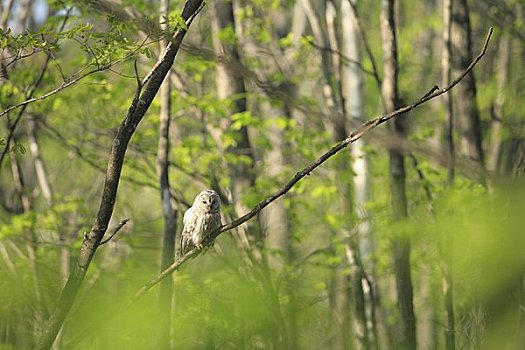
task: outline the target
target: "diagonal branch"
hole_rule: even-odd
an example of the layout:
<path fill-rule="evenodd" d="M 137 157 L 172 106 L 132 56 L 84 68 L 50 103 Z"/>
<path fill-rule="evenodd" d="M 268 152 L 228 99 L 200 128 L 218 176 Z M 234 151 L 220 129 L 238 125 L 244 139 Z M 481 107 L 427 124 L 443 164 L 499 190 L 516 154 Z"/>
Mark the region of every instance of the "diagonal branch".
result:
<path fill-rule="evenodd" d="M 364 123 L 350 134 L 347 138 L 338 143 L 312 163 L 300 171 L 296 173 L 292 179 L 276 192 L 259 203 L 248 213 L 234 221 L 221 227 L 214 232 L 206 243 L 209 244 L 214 241 L 217 236 L 238 226 L 249 220 L 259 213 L 260 211 L 271 203 L 291 190 L 298 182 L 340 151 L 344 149 L 350 144 L 358 140 L 373 129 L 382 124 L 390 120 L 401 116 L 421 105 L 433 99 L 446 93 L 452 89 L 463 79 L 469 74 L 485 54 L 494 29 L 491 27 L 488 33 L 481 51 L 477 57 L 473 60 L 463 73 L 447 86 L 441 89 L 437 86 L 433 87 L 419 99 L 411 104 L 400 108 L 392 112 L 383 115 Z M 163 271 L 140 288 L 130 300 L 128 306 L 132 305 L 152 288 L 184 264 L 187 260 L 200 254 L 203 250 L 193 249 L 178 259 L 169 267 Z"/>
<path fill-rule="evenodd" d="M 100 242 L 99 246 L 100 246 L 109 242 L 120 230 L 130 219 L 128 218 L 123 220 L 112 230 L 112 231 L 108 238 Z"/>

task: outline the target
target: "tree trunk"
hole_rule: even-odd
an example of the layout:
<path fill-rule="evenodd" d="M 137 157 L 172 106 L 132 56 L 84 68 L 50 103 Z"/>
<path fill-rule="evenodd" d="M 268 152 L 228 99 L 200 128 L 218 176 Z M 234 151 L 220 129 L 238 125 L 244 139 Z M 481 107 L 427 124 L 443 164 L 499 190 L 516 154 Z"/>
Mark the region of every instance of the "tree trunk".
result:
<path fill-rule="evenodd" d="M 93 225 L 90 232 L 83 241 L 76 264 L 74 264 L 70 275 L 62 292 L 55 310 L 45 327 L 36 348 L 40 350 L 50 349 L 61 327 L 75 300 L 93 257 L 108 227 L 113 212 L 121 173 L 128 144 L 140 122 L 149 108 L 167 73 L 171 68 L 186 32 L 180 30 L 169 43 L 157 63 L 148 74 L 146 83 L 138 89 L 125 118 L 121 123 L 115 136 L 109 156 L 104 187 L 100 205 Z M 188 0 L 185 4 L 182 14 L 183 21 L 189 21 L 196 13 L 202 4 L 202 0 Z"/>
<path fill-rule="evenodd" d="M 284 198 L 274 202 L 261 212 L 261 223 L 265 237 L 264 245 L 268 252 L 267 257 L 269 267 L 279 274 L 284 272 L 287 267 L 293 261 L 292 240 L 289 219 L 288 221 L 289 214 L 284 202 Z M 289 148 L 285 139 L 285 131 L 279 127 L 275 125 L 269 127 L 267 136 L 272 146 L 271 150 L 267 151 L 265 158 L 266 169 L 265 174 L 270 178 L 278 176 L 286 168 L 287 163 L 283 154 L 283 150 Z M 281 292 L 286 298 L 288 302 L 280 307 L 286 312 L 282 316 L 285 321 L 286 329 L 286 337 L 291 349 L 297 348 L 297 328 L 296 313 L 297 313 L 293 278 L 289 277 L 282 281 L 283 285 Z M 282 116 L 282 111 L 273 108 L 266 103 L 262 108 L 264 115 L 268 117 L 267 121 L 274 116 Z M 281 303 L 280 299 L 276 299 L 275 303 Z"/>
<path fill-rule="evenodd" d="M 351 292 L 350 287 L 351 282 L 345 270 L 346 264 L 341 264 L 334 269 L 332 276 L 331 290 L 330 294 L 332 295 L 330 308 L 334 334 L 330 349 L 338 350 L 354 349 L 352 338 L 352 330 L 350 310 L 350 301 L 349 296 Z"/>
<path fill-rule="evenodd" d="M 443 0 L 443 27 L 442 32 L 443 44 L 441 61 L 442 67 L 442 85 L 447 87 L 451 79 L 451 52 L 452 10 L 454 0 Z M 452 184 L 455 175 L 454 162 L 455 158 L 454 129 L 453 109 L 452 100 L 452 92 L 444 95 L 442 99 L 445 110 L 445 133 L 444 131 L 446 149 L 445 151 L 448 157 L 448 180 L 449 184 Z"/>
<path fill-rule="evenodd" d="M 353 179 L 353 206 L 354 216 L 358 221 L 358 235 L 347 251 L 347 256 L 351 256 L 352 276 L 352 287 L 354 298 L 354 331 L 358 341 L 358 348 L 364 348 L 377 347 L 377 336 L 375 320 L 376 290 L 373 276 L 375 271 L 373 259 L 374 247 L 371 229 L 371 224 L 365 207 L 368 201 L 369 194 L 368 161 L 367 155 L 364 149 L 365 144 L 363 140 L 358 140 L 351 145 L 351 152 Z M 350 6 L 357 6 L 355 0 L 341 1 L 340 9 L 341 19 L 341 51 L 346 60 L 341 68 L 342 94 L 347 130 L 351 130 L 353 125 L 358 125 L 364 122 L 363 113 L 363 88 L 362 75 L 359 65 L 360 60 L 359 45 L 359 36 L 357 18 Z"/>
<path fill-rule="evenodd" d="M 289 237 L 290 231 L 287 211 L 284 205 L 284 198 L 276 201 L 263 210 L 262 220 L 264 223 L 265 241 L 265 245 L 270 251 L 268 258 L 270 267 L 279 271 L 290 262 L 292 254 L 291 249 L 291 237 Z M 285 168 L 287 163 L 282 152 L 282 150 L 287 148 L 283 129 L 277 126 L 269 126 L 268 139 L 272 145 L 272 149 L 266 152 L 266 173 L 270 178 L 278 176 Z M 270 108 L 264 110 L 271 113 Z M 275 110 L 274 113 L 279 113 Z"/>
<path fill-rule="evenodd" d="M 327 117 L 324 123 L 327 129 L 331 131 L 333 140 L 337 142 L 346 138 L 346 124 L 345 115 L 339 111 L 348 112 L 361 102 L 351 84 L 355 84 L 355 75 L 345 76 L 351 70 L 356 67 L 346 66 L 342 68 L 336 65 L 342 61 L 332 59 L 333 50 L 337 51 L 338 47 L 333 47 L 335 40 L 336 11 L 332 3 L 328 3 L 316 11 L 309 0 L 303 0 L 302 2 L 315 38 L 321 52 L 321 62 L 324 81 L 323 92 L 327 109 L 326 113 Z M 364 301 L 363 282 L 364 277 L 362 267 L 357 263 L 360 261 L 358 247 L 359 238 L 355 239 L 348 237 L 349 229 L 352 225 L 352 220 L 348 220 L 345 224 L 341 234 L 345 242 L 346 255 L 343 263 L 334 271 L 333 282 L 335 288 L 332 306 L 332 312 L 335 324 L 334 347 L 339 349 L 352 348 L 357 344 L 361 348 L 367 348 L 370 344 L 365 305 Z M 352 184 L 338 181 L 337 186 L 341 199 L 340 209 L 348 218 L 357 217 L 351 214 L 353 210 L 352 189 Z M 347 173 L 351 171 L 348 161 L 341 161 L 336 167 L 336 172 Z M 342 85 L 340 89 L 336 82 L 336 72 L 341 72 Z M 352 278 L 348 278 L 343 271 L 348 266 L 352 272 Z M 326 22 L 317 13 L 322 13 L 326 12 Z M 354 323 L 352 326 L 351 309 L 355 312 Z M 352 340 L 354 332 L 357 339 L 357 343 Z M 343 48 L 349 48 L 348 44 L 344 41 Z M 348 17 L 342 16 L 343 21 L 348 20 Z M 360 85 L 359 80 L 356 85 Z"/>
<path fill-rule="evenodd" d="M 499 43 L 498 54 L 496 60 L 496 72 L 498 94 L 492 108 L 492 117 L 490 129 L 491 139 L 490 148 L 488 152 L 488 169 L 493 172 L 497 172 L 500 161 L 503 139 L 503 105 L 505 101 L 505 89 L 507 85 L 509 71 L 511 52 L 511 41 L 510 37 L 507 33 L 503 33 Z"/>
<path fill-rule="evenodd" d="M 325 17 L 319 14 L 325 14 L 326 10 L 325 4 L 320 2 L 316 9 L 310 0 L 300 0 L 306 14 L 316 42 L 320 49 L 321 59 L 321 67 L 324 80 L 323 85 L 323 94 L 328 117 L 323 117 L 323 122 L 327 130 L 331 132 L 335 140 L 343 140 L 346 136 L 345 125 L 339 109 L 341 105 L 339 102 L 337 84 L 335 77 L 334 61 L 332 59 L 332 50 L 330 43 Z"/>
<path fill-rule="evenodd" d="M 336 82 L 337 72 L 340 72 L 340 61 L 332 58 L 332 51 L 339 48 L 331 46 L 337 43 L 335 39 L 336 27 L 336 10 L 331 2 L 319 6 L 316 11 L 309 0 L 303 0 L 302 3 L 308 18 L 317 43 L 321 51 L 321 63 L 324 82 L 323 91 L 326 108 L 324 122 L 326 129 L 330 131 L 334 141 L 338 142 L 346 137 L 345 115 L 341 112 L 345 107 L 339 102 L 341 101 Z M 366 338 L 366 327 L 363 322 L 363 312 L 356 313 L 357 334 L 354 333 L 351 310 L 355 309 L 356 305 L 351 297 L 357 295 L 362 296 L 361 286 L 355 289 L 355 284 L 359 278 L 358 274 L 352 274 L 352 278 L 348 277 L 347 268 L 355 273 L 355 259 L 349 259 L 346 253 L 341 263 L 334 271 L 332 278 L 333 288 L 332 314 L 335 330 L 333 345 L 334 349 L 350 349 L 355 348 L 354 334 L 357 338 L 359 343 Z M 349 240 L 349 229 L 352 225 L 352 201 L 351 184 L 342 180 L 338 175 L 337 186 L 340 200 L 338 209 L 350 220 L 345 220 L 343 227 L 337 234 L 343 240 L 346 251 L 351 251 L 350 257 L 355 257 L 357 253 Z M 334 171 L 338 173 L 348 173 L 350 169 L 347 159 L 337 162 Z M 317 13 L 324 13 L 326 16 L 318 16 Z"/>
<path fill-rule="evenodd" d="M 36 120 L 32 114 L 28 114 L 26 117 L 26 124 L 27 136 L 29 147 L 32 157 L 38 183 L 45 201 L 48 208 L 53 205 L 53 194 L 47 173 L 45 165 L 40 152 L 40 146 L 37 137 L 37 133 Z M 70 253 L 67 239 L 67 235 L 64 231 L 60 231 L 58 239 L 60 244 L 60 262 L 59 260 L 61 281 L 65 283 L 70 272 Z M 53 345 L 53 349 L 60 349 L 62 344 L 62 339 L 64 331 L 62 326 Z"/>
<path fill-rule="evenodd" d="M 264 297 L 268 299 L 268 307 L 272 315 L 273 336 L 268 338 L 266 344 L 271 347 L 297 349 L 297 328 L 296 316 L 297 312 L 294 287 L 296 288 L 293 278 L 287 277 L 279 282 L 275 282 L 271 277 L 285 275 L 290 262 L 293 257 L 291 244 L 289 214 L 283 200 L 277 200 L 261 211 L 258 218 L 259 228 L 265 249 L 256 251 L 254 257 L 260 259 L 262 263 L 252 266 L 253 270 L 259 271 L 264 278 L 259 280 L 263 286 Z M 281 174 L 288 163 L 283 152 L 288 147 L 285 135 L 285 130 L 271 120 L 285 116 L 291 118 L 292 112 L 286 102 L 277 106 L 257 98 L 251 102 L 253 109 L 259 109 L 256 113 L 269 122 L 269 130 L 265 135 L 272 146 L 270 150 L 264 153 L 264 164 L 261 168 L 265 175 L 271 177 Z M 243 43 L 241 48 L 242 56 L 253 58 L 257 57 L 268 70 L 277 71 L 278 68 L 273 60 L 259 56 L 253 39 L 244 35 L 246 26 L 250 23 L 237 16 L 234 30 L 239 41 Z M 229 79 L 236 79 L 242 83 L 242 93 L 237 95 L 241 95 L 244 109 L 247 103 L 243 77 L 244 70 L 242 62 L 234 62 L 240 60 L 240 52 L 235 51 L 231 60 L 226 55 L 224 61 L 229 64 L 230 74 Z M 294 35 L 301 36 L 304 27 L 301 23 L 302 12 L 294 11 L 293 20 L 280 22 L 286 26 L 279 29 L 278 32 L 288 32 L 292 26 Z M 274 99 L 276 94 L 288 95 L 293 93 L 294 88 L 285 82 L 271 89 L 263 89 L 256 92 L 266 94 L 269 99 Z M 277 48 L 273 52 L 281 57 L 286 55 Z M 288 18 L 289 13 L 282 13 L 283 18 Z M 235 8 L 241 4 L 234 1 Z M 260 72 L 257 68 L 255 74 L 265 74 Z M 251 186 L 256 176 L 252 176 Z M 224 64 L 220 59 L 218 64 Z M 235 11 L 236 15 L 242 11 Z M 237 49 L 234 47 L 229 50 Z"/>
<path fill-rule="evenodd" d="M 246 112 L 246 92 L 240 56 L 237 43 L 220 40 L 221 31 L 232 29 L 235 33 L 236 29 L 232 1 L 218 0 L 213 3 L 214 13 L 212 20 L 213 42 L 217 58 L 216 71 L 216 82 L 218 98 L 232 103 L 228 110 L 229 114 L 222 122 L 215 138 L 219 143 L 223 133 L 230 131 L 231 120 L 232 115 L 239 113 Z M 226 151 L 236 157 L 246 157 L 249 161 L 234 161 L 227 164 L 230 171 L 231 186 L 230 186 L 232 202 L 237 216 L 241 216 L 249 210 L 242 202 L 242 196 L 255 182 L 255 174 L 253 170 L 254 158 L 247 127 L 243 125 L 236 133 L 236 145 L 228 147 Z M 251 245 L 248 239 L 247 224 L 238 227 L 239 243 L 243 249 L 249 249 Z"/>
<path fill-rule="evenodd" d="M 159 94 L 160 102 L 160 110 L 159 137 L 157 157 L 157 172 L 159 177 L 160 191 L 160 195 L 163 217 L 163 229 L 162 252 L 160 266 L 160 271 L 163 271 L 173 263 L 175 256 L 175 248 L 177 225 L 177 211 L 172 207 L 170 190 L 169 169 L 169 152 L 170 146 L 169 137 L 171 113 L 171 91 L 170 72 L 167 72 L 166 76 L 160 88 Z M 157 348 L 162 349 L 171 349 L 171 323 L 173 292 L 173 284 L 172 275 L 161 282 L 159 288 L 159 334 L 157 344 Z M 160 25 L 163 30 L 167 30 L 167 23 L 169 11 L 169 4 L 168 0 L 161 0 L 160 7 Z M 161 43 L 161 52 L 166 48 L 168 41 L 164 39 Z"/>
<path fill-rule="evenodd" d="M 33 228 L 26 229 L 25 245 L 27 252 L 28 262 L 31 274 L 36 305 L 33 320 L 33 342 L 36 338 L 41 330 L 39 328 L 42 322 L 43 314 L 43 304 L 39 281 L 37 261 L 37 247 L 36 236 Z M 22 167 L 17 157 L 17 151 L 11 151 L 10 154 L 11 171 L 13 180 L 14 188 L 21 205 L 21 213 L 29 213 L 33 208 L 33 198 L 27 194 L 32 192 L 26 187 Z M 8 146 L 12 149 L 17 143 L 18 137 L 14 134 Z M 8 117 L 6 120 L 7 130 L 12 130 L 12 125 Z"/>
<path fill-rule="evenodd" d="M 448 233 L 443 232 L 444 246 L 441 252 L 442 266 L 442 285 L 444 313 L 445 333 L 446 346 L 447 350 L 454 350 L 456 341 L 455 336 L 456 331 L 455 322 L 452 265 L 452 258 L 453 242 L 449 237 Z M 443 0 L 443 27 L 442 34 L 443 40 L 442 63 L 442 85 L 447 87 L 450 83 L 451 77 L 451 62 L 452 48 L 451 41 L 453 8 L 455 0 Z M 448 158 L 448 185 L 451 186 L 454 180 L 455 172 L 455 163 L 454 122 L 454 118 L 452 100 L 452 94 L 446 94 L 443 98 L 445 113 L 445 147 Z"/>
<path fill-rule="evenodd" d="M 483 168 L 484 156 L 482 146 L 482 141 L 480 117 L 476 101 L 476 84 L 474 76 L 471 71 L 458 86 L 454 95 L 458 118 L 460 137 L 460 154 L 478 163 L 481 169 Z M 472 60 L 472 49 L 471 28 L 467 0 L 454 0 L 452 9 L 451 54 L 451 60 L 454 76 L 457 76 L 466 69 Z"/>
<path fill-rule="evenodd" d="M 52 191 L 50 183 L 48 178 L 46 169 L 42 158 L 40 152 L 40 148 L 37 140 L 36 131 L 36 124 L 35 119 L 33 115 L 29 114 L 26 117 L 28 143 L 31 154 L 32 155 L 37 179 L 40 189 L 48 207 L 52 205 L 53 201 L 52 196 Z"/>
<path fill-rule="evenodd" d="M 406 349 L 416 349 L 416 330 L 413 303 L 413 295 L 410 262 L 410 242 L 408 237 L 397 234 L 392 241 L 397 294 L 401 330 L 399 346 Z M 395 0 L 382 0 L 381 13 L 381 28 L 384 75 L 382 86 L 382 94 L 385 107 L 387 113 L 397 109 L 400 105 L 398 89 L 398 66 L 397 49 L 396 28 L 394 12 Z M 390 187 L 394 222 L 399 222 L 407 217 L 407 202 L 405 184 L 406 180 L 404 158 L 403 154 L 394 149 L 389 149 L 389 159 Z M 391 131 L 395 137 L 401 137 L 405 134 L 404 117 L 393 120 L 389 125 Z"/>

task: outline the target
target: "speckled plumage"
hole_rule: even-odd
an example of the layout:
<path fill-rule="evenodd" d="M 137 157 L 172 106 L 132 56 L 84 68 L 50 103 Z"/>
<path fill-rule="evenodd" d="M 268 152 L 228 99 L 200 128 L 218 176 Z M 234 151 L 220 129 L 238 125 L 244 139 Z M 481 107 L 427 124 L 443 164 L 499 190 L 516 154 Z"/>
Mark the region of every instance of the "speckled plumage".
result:
<path fill-rule="evenodd" d="M 182 256 L 195 247 L 202 250 L 204 240 L 217 228 L 222 225 L 220 211 L 221 202 L 217 193 L 212 190 L 204 190 L 197 195 L 192 206 L 185 212 L 183 219 L 183 230 L 181 236 L 180 252 Z"/>

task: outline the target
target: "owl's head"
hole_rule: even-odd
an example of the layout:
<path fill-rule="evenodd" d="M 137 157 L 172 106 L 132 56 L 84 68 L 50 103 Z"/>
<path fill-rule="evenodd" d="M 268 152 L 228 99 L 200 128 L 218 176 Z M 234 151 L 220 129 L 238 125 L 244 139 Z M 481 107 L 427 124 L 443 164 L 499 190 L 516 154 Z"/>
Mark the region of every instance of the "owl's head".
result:
<path fill-rule="evenodd" d="M 215 213 L 220 211 L 221 202 L 219 196 L 215 191 L 207 189 L 201 192 L 195 198 L 193 206 L 196 206 L 203 209 L 207 212 L 211 212 Z"/>

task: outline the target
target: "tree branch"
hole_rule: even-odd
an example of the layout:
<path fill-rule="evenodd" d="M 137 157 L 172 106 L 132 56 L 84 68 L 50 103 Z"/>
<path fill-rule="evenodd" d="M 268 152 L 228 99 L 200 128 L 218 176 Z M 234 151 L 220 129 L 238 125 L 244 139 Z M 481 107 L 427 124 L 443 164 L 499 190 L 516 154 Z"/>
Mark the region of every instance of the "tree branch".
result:
<path fill-rule="evenodd" d="M 256 205 L 250 212 L 228 224 L 224 225 L 211 234 L 211 238 L 206 241 L 204 245 L 209 245 L 222 233 L 237 227 L 255 216 L 264 208 L 274 201 L 288 192 L 302 179 L 337 153 L 359 139 L 367 133 L 378 126 L 390 120 L 400 116 L 433 99 L 446 93 L 456 86 L 466 75 L 470 73 L 475 66 L 485 54 L 494 29 L 491 27 L 488 33 L 481 51 L 478 56 L 474 59 L 463 73 L 459 76 L 449 85 L 441 89 L 436 86 L 433 87 L 419 99 L 413 103 L 400 108 L 392 112 L 383 115 L 364 123 L 350 134 L 347 138 L 338 143 L 312 163 L 300 171 L 296 173 L 294 177 L 279 190 Z M 191 258 L 199 254 L 204 250 L 193 249 L 183 256 L 178 258 L 173 264 L 158 275 L 149 281 L 136 292 L 129 302 L 128 306 L 132 305 L 152 288 Z"/>
<path fill-rule="evenodd" d="M 99 246 L 100 246 L 109 242 L 120 230 L 120 229 L 131 219 L 127 218 L 123 220 L 114 228 L 113 229 L 109 237 L 106 239 L 100 242 Z"/>

